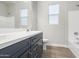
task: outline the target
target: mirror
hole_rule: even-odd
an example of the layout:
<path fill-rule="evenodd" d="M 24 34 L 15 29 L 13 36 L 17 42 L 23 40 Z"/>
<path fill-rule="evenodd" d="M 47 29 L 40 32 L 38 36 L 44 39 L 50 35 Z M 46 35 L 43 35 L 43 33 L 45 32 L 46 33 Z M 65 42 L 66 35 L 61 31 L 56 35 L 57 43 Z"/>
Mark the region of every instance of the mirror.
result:
<path fill-rule="evenodd" d="M 28 3 L 23 1 L 0 1 L 0 28 L 21 28 L 27 26 L 28 16 Z"/>

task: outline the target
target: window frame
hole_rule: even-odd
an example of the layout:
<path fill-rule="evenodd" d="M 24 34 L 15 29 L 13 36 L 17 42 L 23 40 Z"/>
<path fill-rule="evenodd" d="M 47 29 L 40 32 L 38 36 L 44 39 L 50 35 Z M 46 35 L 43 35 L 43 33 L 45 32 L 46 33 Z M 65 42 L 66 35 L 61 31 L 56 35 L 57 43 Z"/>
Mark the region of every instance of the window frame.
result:
<path fill-rule="evenodd" d="M 27 26 L 28 25 L 27 20 L 28 22 L 28 9 L 26 8 L 21 8 L 20 11 L 20 25 L 23 26 Z M 21 9 L 26 9 L 27 11 L 27 16 L 22 17 L 21 14 Z M 27 18 L 26 21 L 27 24 L 22 24 L 21 20 L 22 22 L 22 18 Z"/>
<path fill-rule="evenodd" d="M 51 25 L 58 25 L 59 23 L 59 22 L 60 16 L 59 18 L 60 10 L 60 4 L 48 4 L 48 24 Z M 51 5 L 59 5 L 59 13 L 54 14 L 49 14 L 49 6 Z M 53 16 L 58 15 L 58 23 L 57 24 L 53 23 L 51 24 L 49 20 L 50 15 L 52 16 L 55 15 Z"/>

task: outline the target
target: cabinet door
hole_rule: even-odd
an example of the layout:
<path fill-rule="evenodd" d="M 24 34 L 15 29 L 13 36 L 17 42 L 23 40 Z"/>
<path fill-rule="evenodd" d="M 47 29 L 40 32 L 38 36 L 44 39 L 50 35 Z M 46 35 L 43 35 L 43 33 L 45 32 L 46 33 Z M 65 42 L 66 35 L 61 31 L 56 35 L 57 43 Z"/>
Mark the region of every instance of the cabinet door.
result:
<path fill-rule="evenodd" d="M 36 44 L 38 46 L 36 50 L 37 54 L 37 57 L 42 57 L 43 49 L 43 42 L 41 38 Z"/>
<path fill-rule="evenodd" d="M 41 39 L 42 41 L 43 37 L 43 33 L 40 33 L 30 38 L 30 45 L 32 46 Z"/>
<path fill-rule="evenodd" d="M 15 54 L 17 54 L 15 53 L 23 47 L 23 45 L 20 41 L 19 43 L 14 44 L 5 48 L 1 49 L 0 50 L 0 58 L 9 58 Z"/>
<path fill-rule="evenodd" d="M 25 53 L 22 53 L 24 54 L 19 57 L 21 58 L 29 58 L 29 49 L 28 51 L 25 51 Z"/>
<path fill-rule="evenodd" d="M 26 39 L 17 43 L 14 44 L 9 46 L 2 49 L 0 49 L 0 58 L 15 58 L 16 57 L 17 59 L 18 55 L 20 55 L 23 51 L 30 47 L 28 47 L 29 46 L 29 42 L 28 41 L 30 40 Z M 26 45 L 26 49 L 23 50 L 22 49 L 25 48 Z M 21 49 L 22 51 L 20 51 Z M 20 52 L 19 51 L 20 51 Z"/>
<path fill-rule="evenodd" d="M 30 50 L 30 57 L 33 58 L 37 58 L 42 56 L 43 48 L 43 44 L 41 39 L 33 45 Z"/>
<path fill-rule="evenodd" d="M 24 45 L 25 46 L 22 46 L 22 48 L 15 53 L 12 57 L 13 58 L 20 58 L 22 54 L 23 55 L 26 51 L 28 51 L 30 46 L 29 43 L 30 45 L 29 40 L 30 39 L 27 39 L 22 42 Z M 20 46 L 20 47 L 21 47 L 21 46 Z"/>

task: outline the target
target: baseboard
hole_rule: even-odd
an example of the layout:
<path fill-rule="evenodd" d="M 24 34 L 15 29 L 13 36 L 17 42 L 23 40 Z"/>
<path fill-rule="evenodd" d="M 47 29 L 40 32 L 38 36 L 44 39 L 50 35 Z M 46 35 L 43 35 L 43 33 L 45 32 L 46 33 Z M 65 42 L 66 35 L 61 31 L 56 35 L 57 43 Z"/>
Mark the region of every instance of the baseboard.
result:
<path fill-rule="evenodd" d="M 75 55 L 76 58 L 79 58 L 79 57 L 74 51 L 72 48 L 69 48 L 71 52 Z"/>
<path fill-rule="evenodd" d="M 79 54 L 75 47 L 71 44 L 69 44 L 68 47 L 72 52 L 75 56 L 77 58 L 79 58 Z"/>
<path fill-rule="evenodd" d="M 57 44 L 49 44 L 46 46 L 51 46 L 62 47 L 68 48 L 68 46 L 67 45 Z"/>

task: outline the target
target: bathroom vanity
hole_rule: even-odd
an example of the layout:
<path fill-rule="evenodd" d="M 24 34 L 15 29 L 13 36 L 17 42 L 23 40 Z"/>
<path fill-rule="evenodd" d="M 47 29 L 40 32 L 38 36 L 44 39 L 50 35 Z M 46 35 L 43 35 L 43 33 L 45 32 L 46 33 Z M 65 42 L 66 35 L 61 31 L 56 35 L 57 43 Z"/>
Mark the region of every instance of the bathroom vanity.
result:
<path fill-rule="evenodd" d="M 6 40 L 5 40 L 1 42 L 0 43 L 0 58 L 38 58 L 42 57 L 43 49 L 43 39 L 42 41 L 43 37 L 43 33 L 39 31 L 33 31 L 35 32 L 32 31 L 25 34 L 19 35 L 17 35 L 15 33 L 14 37 L 16 35 L 17 38 L 15 40 L 15 37 L 13 41 L 13 39 L 8 41 Z M 19 34 L 20 34 L 20 33 L 19 32 Z M 23 37 L 23 35 L 24 35 L 24 36 Z M 20 36 L 21 36 L 21 37 L 20 38 Z"/>

